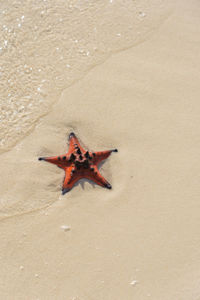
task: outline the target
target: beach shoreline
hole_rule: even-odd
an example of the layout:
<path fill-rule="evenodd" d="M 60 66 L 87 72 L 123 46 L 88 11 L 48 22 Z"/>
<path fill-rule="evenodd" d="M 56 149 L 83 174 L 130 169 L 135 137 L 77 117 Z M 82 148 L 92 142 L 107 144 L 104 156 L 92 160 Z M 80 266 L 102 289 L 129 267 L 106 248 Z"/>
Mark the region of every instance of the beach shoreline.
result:
<path fill-rule="evenodd" d="M 107 300 L 143 300 L 148 299 L 157 300 L 198 299 L 200 291 L 199 284 L 199 269 L 200 251 L 199 230 L 200 226 L 199 211 L 199 130 L 199 82 L 200 76 L 198 65 L 200 59 L 198 43 L 199 39 L 199 7 L 197 1 L 183 1 L 180 8 L 178 0 L 176 8 L 167 20 L 146 41 L 131 48 L 112 55 L 103 63 L 90 70 L 84 77 L 63 91 L 62 95 L 49 114 L 42 118 L 34 130 L 11 150 L 1 155 L 0 167 L 3 171 L 1 194 L 1 212 L 0 233 L 1 249 L 0 262 L 2 267 L 0 299 L 28 299 Z M 55 166 L 39 162 L 37 157 L 63 154 L 68 148 L 68 136 L 71 131 L 75 132 L 83 146 L 92 151 L 118 148 L 118 153 L 109 157 L 101 168 L 101 172 L 112 185 L 113 190 L 106 190 L 87 181 L 77 185 L 67 195 L 61 196 L 61 189 L 64 173 Z"/>

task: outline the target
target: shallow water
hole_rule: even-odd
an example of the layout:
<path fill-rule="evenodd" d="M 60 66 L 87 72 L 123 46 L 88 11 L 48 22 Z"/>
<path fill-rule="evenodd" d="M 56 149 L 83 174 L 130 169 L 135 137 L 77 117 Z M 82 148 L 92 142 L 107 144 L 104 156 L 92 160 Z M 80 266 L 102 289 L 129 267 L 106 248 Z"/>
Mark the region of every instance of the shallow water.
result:
<path fill-rule="evenodd" d="M 169 10 L 163 0 L 152 0 L 150 7 L 147 0 L 125 1 L 108 0 L 100 1 L 57 1 L 46 0 L 40 1 L 1 1 L 0 10 L 0 26 L 1 30 L 0 45 L 0 112 L 1 127 L 0 134 L 0 152 L 8 150 L 34 128 L 39 118 L 49 112 L 51 107 L 58 99 L 62 90 L 83 76 L 87 70 L 102 62 L 112 53 L 135 45 L 145 40 L 151 32 L 161 24 L 168 15 Z"/>

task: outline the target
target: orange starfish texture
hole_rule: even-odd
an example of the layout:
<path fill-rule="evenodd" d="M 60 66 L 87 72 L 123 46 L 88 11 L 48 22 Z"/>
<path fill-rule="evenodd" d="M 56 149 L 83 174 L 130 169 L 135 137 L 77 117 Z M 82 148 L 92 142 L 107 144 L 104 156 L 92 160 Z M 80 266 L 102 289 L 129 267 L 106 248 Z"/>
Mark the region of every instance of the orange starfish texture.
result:
<path fill-rule="evenodd" d="M 65 176 L 62 189 L 62 193 L 63 195 L 71 190 L 74 185 L 78 180 L 82 178 L 86 178 L 93 181 L 97 184 L 103 187 L 110 189 L 112 188 L 108 182 L 100 173 L 98 169 L 99 164 L 104 160 L 109 157 L 112 152 L 118 152 L 118 149 L 96 152 L 90 152 L 83 149 L 80 144 L 75 134 L 72 132 L 69 136 L 69 150 L 66 154 L 58 156 L 50 157 L 41 157 L 37 159 L 42 160 L 55 164 L 61 168 L 65 170 Z"/>

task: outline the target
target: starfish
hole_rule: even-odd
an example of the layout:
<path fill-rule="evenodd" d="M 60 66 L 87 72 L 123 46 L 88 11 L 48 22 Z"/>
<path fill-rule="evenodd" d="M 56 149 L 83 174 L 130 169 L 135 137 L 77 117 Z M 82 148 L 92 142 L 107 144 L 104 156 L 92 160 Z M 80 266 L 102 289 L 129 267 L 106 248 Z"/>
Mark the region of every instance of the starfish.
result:
<path fill-rule="evenodd" d="M 112 152 L 118 152 L 118 149 L 96 152 L 90 152 L 83 149 L 80 144 L 75 134 L 72 132 L 69 136 L 69 149 L 67 153 L 62 155 L 50 157 L 41 157 L 37 160 L 43 160 L 56 165 L 60 168 L 64 169 L 65 173 L 65 177 L 63 182 L 62 191 L 63 195 L 71 190 L 74 185 L 78 180 L 82 178 L 86 178 L 93 181 L 97 184 L 103 187 L 110 189 L 112 188 L 108 181 L 101 175 L 98 169 L 99 164 L 104 160 L 109 157 Z"/>

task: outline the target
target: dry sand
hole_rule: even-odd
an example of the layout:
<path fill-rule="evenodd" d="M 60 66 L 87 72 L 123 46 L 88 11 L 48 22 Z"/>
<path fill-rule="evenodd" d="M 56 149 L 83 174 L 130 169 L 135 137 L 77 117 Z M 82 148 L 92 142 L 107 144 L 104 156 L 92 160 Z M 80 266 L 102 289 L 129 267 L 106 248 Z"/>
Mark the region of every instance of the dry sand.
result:
<path fill-rule="evenodd" d="M 91 70 L 83 79 L 64 91 L 59 101 L 45 118 L 41 119 L 34 131 L 12 150 L 2 155 L 0 166 L 3 170 L 2 189 L 14 201 L 2 203 L 1 215 L 3 219 L 0 224 L 1 252 L 0 250 L 1 280 L 0 299 L 30 299 L 105 300 L 200 300 L 200 294 L 200 164 L 199 160 L 200 136 L 199 116 L 200 112 L 199 94 L 200 32 L 200 9 L 198 1 L 182 1 L 164 23 L 142 44 L 112 56 L 104 63 Z M 76 133 L 84 145 L 93 150 L 106 150 L 114 147 L 119 149 L 119 153 L 113 153 L 101 169 L 103 174 L 111 183 L 114 188 L 110 191 L 84 181 L 64 196 L 60 196 L 60 187 L 64 173 L 55 166 L 36 161 L 38 156 L 64 153 L 67 148 L 67 136 L 72 129 Z M 32 204 L 34 211 L 26 213 Z"/>

